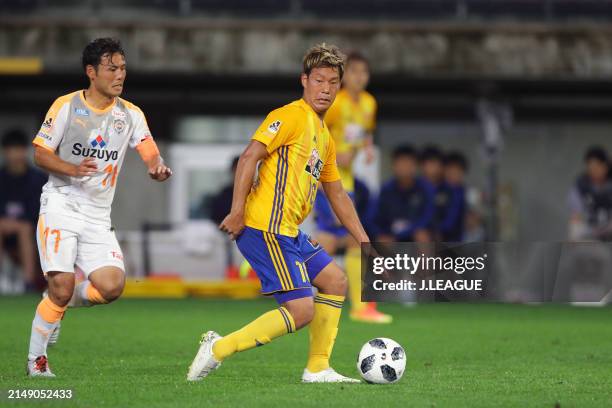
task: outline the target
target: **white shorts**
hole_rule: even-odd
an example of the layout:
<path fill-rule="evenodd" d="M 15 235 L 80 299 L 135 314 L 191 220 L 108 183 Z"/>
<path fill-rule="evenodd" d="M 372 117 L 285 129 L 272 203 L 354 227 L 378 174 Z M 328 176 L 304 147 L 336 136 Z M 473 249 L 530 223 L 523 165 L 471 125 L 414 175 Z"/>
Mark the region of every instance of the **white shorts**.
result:
<path fill-rule="evenodd" d="M 42 270 L 45 274 L 52 271 L 63 272 L 73 272 L 76 264 L 87 276 L 92 272 L 102 267 L 109 266 L 114 266 L 124 270 L 123 254 L 113 231 L 108 226 L 90 223 L 81 219 L 58 213 L 50 213 L 39 214 L 37 229 L 37 241 Z"/>

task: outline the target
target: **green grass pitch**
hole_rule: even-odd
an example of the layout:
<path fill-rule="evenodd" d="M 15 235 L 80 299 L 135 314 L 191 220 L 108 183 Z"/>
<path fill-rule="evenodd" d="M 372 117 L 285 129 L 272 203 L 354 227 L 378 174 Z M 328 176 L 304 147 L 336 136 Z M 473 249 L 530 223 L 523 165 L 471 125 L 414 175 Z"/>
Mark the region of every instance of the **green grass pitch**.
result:
<path fill-rule="evenodd" d="M 225 334 L 275 306 L 271 300 L 243 301 L 219 300 L 121 300 L 112 305 L 70 310 L 64 320 L 60 342 L 48 354 L 57 379 L 28 379 L 24 373 L 31 321 L 38 299 L 34 297 L 0 297 L 1 320 L 0 353 L 0 406 L 117 407 L 255 407 L 391 407 L 612 407 L 612 308 L 574 308 L 567 306 L 529 306 L 486 304 L 433 304 L 410 307 L 386 304 L 382 309 L 395 315 L 395 323 L 386 326 L 366 325 L 352 322 L 343 316 L 332 360 L 333 366 L 341 373 L 357 376 L 356 357 L 362 344 L 373 337 L 381 336 L 393 338 L 405 347 L 408 359 L 406 372 L 399 384 L 383 386 L 363 384 L 299 384 L 307 353 L 307 330 L 278 339 L 266 346 L 235 355 L 224 363 L 218 371 L 200 383 L 187 383 L 185 379 L 187 368 L 196 351 L 200 333 L 211 328 Z M 6 399 L 7 388 L 73 388 L 75 395 L 73 401 L 15 403 Z"/>

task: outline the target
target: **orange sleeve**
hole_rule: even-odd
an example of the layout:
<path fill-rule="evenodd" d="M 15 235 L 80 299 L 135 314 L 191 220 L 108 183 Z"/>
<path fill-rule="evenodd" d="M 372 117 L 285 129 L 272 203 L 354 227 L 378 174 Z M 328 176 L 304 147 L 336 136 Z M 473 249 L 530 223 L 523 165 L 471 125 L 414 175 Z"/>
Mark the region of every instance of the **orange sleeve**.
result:
<path fill-rule="evenodd" d="M 135 148 L 139 154 L 142 160 L 148 165 L 154 160 L 160 156 L 160 153 L 154 139 L 149 137 L 137 145 Z"/>

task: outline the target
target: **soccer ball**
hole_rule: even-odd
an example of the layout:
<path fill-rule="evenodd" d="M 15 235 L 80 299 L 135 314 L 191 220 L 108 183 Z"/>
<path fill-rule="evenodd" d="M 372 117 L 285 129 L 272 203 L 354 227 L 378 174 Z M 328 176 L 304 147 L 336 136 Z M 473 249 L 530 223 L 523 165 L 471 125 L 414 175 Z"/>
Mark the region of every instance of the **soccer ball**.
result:
<path fill-rule="evenodd" d="M 398 382 L 404 373 L 406 362 L 405 350 L 396 341 L 386 338 L 375 338 L 364 344 L 360 351 L 357 363 L 357 369 L 364 380 L 369 383 L 382 384 L 388 384 Z"/>

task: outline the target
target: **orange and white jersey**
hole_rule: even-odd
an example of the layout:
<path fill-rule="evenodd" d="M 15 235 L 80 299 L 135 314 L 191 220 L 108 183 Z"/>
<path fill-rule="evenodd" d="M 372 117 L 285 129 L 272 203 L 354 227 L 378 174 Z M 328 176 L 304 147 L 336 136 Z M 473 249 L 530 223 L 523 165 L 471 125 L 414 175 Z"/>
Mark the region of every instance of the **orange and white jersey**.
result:
<path fill-rule="evenodd" d="M 136 105 L 117 97 L 113 104 L 103 110 L 97 109 L 88 104 L 82 90 L 59 97 L 51 106 L 40 129 L 32 143 L 54 152 L 63 160 L 77 165 L 87 157 L 94 158 L 98 170 L 93 176 L 75 177 L 51 174 L 43 189 L 41 200 L 41 214 L 47 212 L 58 212 L 71 215 L 95 223 L 110 224 L 110 213 L 118 176 L 128 147 L 137 148 L 142 156 L 144 151 L 159 153 L 152 138 L 143 112 Z"/>

